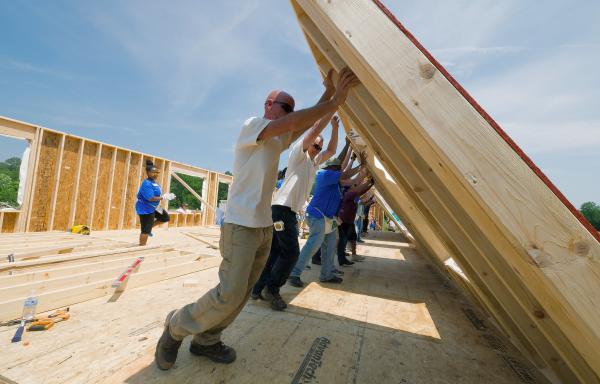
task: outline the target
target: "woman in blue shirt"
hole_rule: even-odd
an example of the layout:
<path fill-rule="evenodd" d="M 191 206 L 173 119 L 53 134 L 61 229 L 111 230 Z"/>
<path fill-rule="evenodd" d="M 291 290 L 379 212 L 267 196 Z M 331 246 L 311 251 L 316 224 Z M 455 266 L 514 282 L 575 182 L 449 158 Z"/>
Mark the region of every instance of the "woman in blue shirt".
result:
<path fill-rule="evenodd" d="M 146 160 L 146 172 L 148 177 L 142 183 L 137 194 L 136 212 L 139 216 L 141 225 L 141 232 L 138 245 L 142 246 L 146 245 L 148 237 L 152 232 L 153 227 L 169 221 L 169 215 L 159 204 L 161 200 L 171 200 L 175 198 L 174 193 L 166 193 L 162 196 L 160 186 L 156 181 L 159 174 L 158 169 L 151 160 Z"/>

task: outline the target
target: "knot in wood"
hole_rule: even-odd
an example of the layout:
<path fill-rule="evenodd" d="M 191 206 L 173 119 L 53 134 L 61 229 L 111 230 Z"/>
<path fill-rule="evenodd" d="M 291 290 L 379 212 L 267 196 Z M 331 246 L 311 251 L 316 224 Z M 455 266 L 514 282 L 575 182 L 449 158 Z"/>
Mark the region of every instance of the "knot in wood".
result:
<path fill-rule="evenodd" d="M 424 63 L 419 66 L 420 76 L 425 79 L 429 80 L 433 77 L 436 71 L 436 68 L 430 63 Z"/>

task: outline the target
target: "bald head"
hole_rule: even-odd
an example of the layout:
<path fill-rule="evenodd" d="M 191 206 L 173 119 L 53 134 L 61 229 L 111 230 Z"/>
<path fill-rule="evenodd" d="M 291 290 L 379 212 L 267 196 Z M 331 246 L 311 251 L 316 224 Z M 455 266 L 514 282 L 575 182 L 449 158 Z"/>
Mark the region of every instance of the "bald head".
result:
<path fill-rule="evenodd" d="M 282 102 L 286 103 L 292 107 L 292 108 L 295 107 L 295 102 L 292 96 L 288 93 L 284 91 L 280 90 L 272 90 L 267 97 L 266 102 L 272 101 L 273 102 L 277 101 L 278 102 Z"/>
<path fill-rule="evenodd" d="M 280 90 L 274 90 L 269 93 L 266 99 L 265 104 L 265 117 L 272 120 L 280 118 L 293 111 L 295 106 L 295 101 L 293 97 L 288 93 L 284 91 Z"/>

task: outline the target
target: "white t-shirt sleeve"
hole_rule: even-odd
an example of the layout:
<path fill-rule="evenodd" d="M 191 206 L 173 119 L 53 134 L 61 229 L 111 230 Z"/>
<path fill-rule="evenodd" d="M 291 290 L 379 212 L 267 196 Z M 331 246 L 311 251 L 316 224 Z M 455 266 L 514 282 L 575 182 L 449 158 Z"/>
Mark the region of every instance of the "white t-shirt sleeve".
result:
<path fill-rule="evenodd" d="M 301 138 L 295 143 L 294 143 L 290 152 L 289 159 L 289 163 L 293 163 L 295 164 L 300 162 L 304 159 L 305 155 L 305 153 L 303 149 L 303 139 Z"/>
<path fill-rule="evenodd" d="M 236 143 L 236 148 L 241 148 L 258 145 L 258 137 L 261 133 L 267 126 L 270 122 L 270 120 L 258 117 L 252 117 L 245 121 L 241 132 Z"/>

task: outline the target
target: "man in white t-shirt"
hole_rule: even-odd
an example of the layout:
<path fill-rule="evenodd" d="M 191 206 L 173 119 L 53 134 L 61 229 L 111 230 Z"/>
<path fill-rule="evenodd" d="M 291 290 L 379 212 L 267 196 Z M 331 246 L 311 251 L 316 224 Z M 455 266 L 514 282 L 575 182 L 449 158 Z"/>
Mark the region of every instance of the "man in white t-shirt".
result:
<path fill-rule="evenodd" d="M 288 306 L 279 294 L 280 287 L 284 285 L 292 269 L 296 263 L 300 252 L 298 238 L 297 213 L 301 211 L 309 194 L 319 166 L 335 154 L 337 147 L 339 122 L 337 116 L 332 119 L 330 114 L 321 119 L 304 135 L 303 139 L 295 143 L 290 151 L 286 175 L 280 188 L 275 195 L 271 208 L 274 225 L 273 237 L 270 254 L 264 269 L 259 279 L 253 288 L 251 298 L 256 299 L 261 298 L 270 302 L 271 307 L 275 310 L 283 310 Z M 323 141 L 321 133 L 331 118 L 332 134 L 326 150 L 322 151 Z"/>
<path fill-rule="evenodd" d="M 224 223 L 221 228 L 220 249 L 222 260 L 219 270 L 219 284 L 194 302 L 168 314 L 163 332 L 156 347 L 155 360 L 158 367 L 164 370 L 170 369 L 175 362 L 179 348 L 184 337 L 194 335 L 190 345 L 190 352 L 195 355 L 207 357 L 213 361 L 221 363 L 232 363 L 236 357 L 235 351 L 220 341 L 221 333 L 238 315 L 244 306 L 256 281 L 264 267 L 270 251 L 273 229 L 270 207 L 280 154 L 284 150 L 319 119 L 334 112 L 345 100 L 350 89 L 358 83 L 357 77 L 347 68 L 340 71 L 337 87 L 333 86 L 331 71 L 324 82 L 326 89 L 316 106 L 294 112 L 294 98 L 283 91 L 272 91 L 265 100 L 264 117 L 252 117 L 245 122 L 235 146 L 234 179 L 229 191 Z"/>

